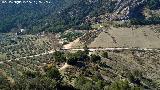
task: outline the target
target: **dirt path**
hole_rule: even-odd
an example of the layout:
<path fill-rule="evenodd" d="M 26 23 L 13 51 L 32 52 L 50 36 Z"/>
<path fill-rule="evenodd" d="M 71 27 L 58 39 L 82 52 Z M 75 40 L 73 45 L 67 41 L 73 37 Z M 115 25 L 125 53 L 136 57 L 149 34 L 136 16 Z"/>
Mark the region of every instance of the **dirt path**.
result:
<path fill-rule="evenodd" d="M 155 50 L 156 51 L 160 51 L 158 49 L 154 49 L 144 48 L 91 48 L 87 50 L 91 51 L 95 51 L 99 50 L 97 51 L 111 50 L 134 50 L 132 49 L 137 50 L 150 51 Z M 43 55 L 50 54 L 55 52 L 56 51 L 53 50 L 43 53 L 35 55 L 25 57 L 17 58 L 14 60 L 24 59 L 28 57 L 33 58 L 33 57 L 37 57 L 41 55 Z M 64 46 L 64 48 L 62 50 L 64 49 L 65 50 L 80 51 L 78 50 L 82 51 L 85 49 L 75 49 L 69 46 L 73 44 L 72 43 L 70 44 L 66 46 Z M 5 61 L 0 61 L 0 64 L 3 64 L 4 62 Z M 13 60 L 6 60 L 7 62 L 11 62 Z M 77 41 L 77 40 L 76 39 L 76 41 Z"/>
<path fill-rule="evenodd" d="M 54 50 L 50 50 L 50 51 L 43 53 L 35 55 L 28 56 L 19 58 L 14 59 L 16 60 L 25 59 L 28 57 L 33 58 L 33 57 L 37 57 L 42 55 L 51 54 L 55 52 Z M 3 64 L 4 62 L 4 61 L 0 61 L 0 64 Z M 10 62 L 13 60 L 5 60 L 5 61 Z"/>
<path fill-rule="evenodd" d="M 65 64 L 65 65 L 58 70 L 60 71 L 65 70 L 67 68 L 71 66 L 72 65 L 70 65 L 66 63 Z"/>
<path fill-rule="evenodd" d="M 69 49 L 73 48 L 74 45 L 79 42 L 79 38 L 78 38 L 72 42 L 70 42 L 70 43 L 63 46 L 63 49 Z"/>

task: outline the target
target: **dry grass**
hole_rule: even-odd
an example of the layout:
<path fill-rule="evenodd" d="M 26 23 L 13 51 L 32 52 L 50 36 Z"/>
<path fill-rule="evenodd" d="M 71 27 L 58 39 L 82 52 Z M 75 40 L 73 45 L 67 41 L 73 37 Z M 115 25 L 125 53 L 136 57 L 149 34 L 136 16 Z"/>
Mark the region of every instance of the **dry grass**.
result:
<path fill-rule="evenodd" d="M 159 38 L 160 33 L 155 33 L 154 30 L 153 30 L 148 26 L 144 26 L 146 27 L 141 27 L 136 29 L 128 28 L 113 28 L 113 27 L 105 32 L 103 32 L 88 46 L 91 47 L 103 47 L 107 48 L 114 47 L 126 47 L 130 48 L 134 47 L 145 48 L 160 48 L 160 36 Z"/>
<path fill-rule="evenodd" d="M 63 48 L 67 49 L 76 48 L 82 48 L 83 46 L 83 45 L 80 41 L 78 37 L 77 39 L 72 42 L 70 42 L 70 43 L 63 46 Z"/>

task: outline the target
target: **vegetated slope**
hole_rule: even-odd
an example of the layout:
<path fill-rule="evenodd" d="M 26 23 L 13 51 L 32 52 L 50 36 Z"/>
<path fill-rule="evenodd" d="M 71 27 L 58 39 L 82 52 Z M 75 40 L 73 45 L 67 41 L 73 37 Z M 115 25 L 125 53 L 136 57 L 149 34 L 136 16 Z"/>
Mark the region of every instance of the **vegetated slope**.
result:
<path fill-rule="evenodd" d="M 96 51 L 97 52 L 92 52 L 91 51 L 92 55 L 89 55 L 84 52 L 80 51 L 79 51 L 75 53 L 64 52 L 60 52 L 58 51 L 53 54 L 49 54 L 47 55 L 30 58 L 30 57 L 24 59 L 16 60 L 12 60 L 11 62 L 7 62 L 7 61 L 1 64 L 0 65 L 1 68 L 0 73 L 6 73 L 6 77 L 11 77 L 14 82 L 12 87 L 8 87 L 11 85 L 6 83 L 11 81 L 9 81 L 5 82 L 2 77 L 4 76 L 0 76 L 1 80 L 5 83 L 0 84 L 0 88 L 4 89 L 9 88 L 6 90 L 11 90 L 11 89 L 15 90 L 21 88 L 31 88 L 35 90 L 43 90 L 38 88 L 43 86 L 43 89 L 54 87 L 56 88 L 58 87 L 62 87 L 65 85 L 67 87 L 71 86 L 75 89 L 68 89 L 71 90 L 104 90 L 102 89 L 109 90 L 119 90 L 121 87 L 121 90 L 133 90 L 130 88 L 138 88 L 138 90 L 155 90 L 159 89 L 160 83 L 160 78 L 159 80 L 160 74 L 160 69 L 159 71 L 160 66 L 159 63 L 160 63 L 159 59 L 160 53 L 159 51 L 135 51 L 126 50 L 122 51 L 108 51 L 106 57 L 102 55 L 107 52 L 106 51 L 102 52 Z M 69 66 L 62 70 L 60 69 L 55 72 L 53 68 L 57 67 L 60 68 L 58 63 L 66 63 L 66 59 Z M 56 82 L 51 84 L 50 80 Z M 125 82 L 127 83 L 122 83 Z M 57 89 L 60 90 L 62 89 Z"/>
<path fill-rule="evenodd" d="M 52 50 L 53 49 L 57 49 L 61 46 L 58 41 L 56 37 L 55 38 L 53 34 L 44 36 L 27 35 L 23 35 L 17 36 L 11 34 L 3 35 L 0 34 L 0 62 L 3 61 L 1 62 L 8 60 L 14 60 L 18 58 L 22 58 L 30 56 L 38 55 L 44 53 L 45 53 Z"/>
<path fill-rule="evenodd" d="M 0 3 L 0 32 L 6 32 L 11 31 L 11 29 L 17 28 L 19 29 L 24 28 L 29 29 L 33 29 L 35 25 L 36 26 L 39 25 L 44 27 L 47 22 L 46 21 L 45 17 L 48 17 L 55 14 L 64 9 L 72 4 L 73 4 L 78 0 L 49 0 L 47 1 L 51 3 L 34 3 L 31 1 L 33 3 L 18 3 L 20 4 L 12 3 Z M 38 2 L 40 0 L 33 0 Z M 16 1 L 14 0 L 9 0 L 12 1 Z M 26 1 L 28 0 L 24 0 L 22 1 Z M 38 27 L 41 28 L 42 30 L 42 27 Z M 0 0 L 2 1 L 4 0 Z M 42 22 L 43 20 L 43 24 Z"/>
<path fill-rule="evenodd" d="M 2 4 L 1 2 L 0 7 L 1 12 L 0 15 L 1 15 L 0 20 L 0 32 L 7 32 L 12 30 L 16 30 L 20 28 L 24 28 L 29 30 L 31 33 L 36 32 L 47 31 L 58 32 L 63 31 L 70 28 L 79 29 L 91 29 L 90 24 L 91 26 L 91 22 L 97 22 L 100 20 L 97 18 L 94 20 L 92 20 L 93 17 L 97 17 L 101 15 L 106 15 L 106 19 L 113 20 L 123 20 L 130 19 L 132 20 L 132 24 L 155 24 L 159 23 L 159 15 L 155 15 L 157 16 L 151 14 L 151 17 L 147 18 L 147 20 L 143 14 L 144 8 L 146 8 L 151 11 L 159 9 L 159 0 L 72 0 L 74 1 L 68 0 L 50 0 L 51 3 L 35 4 L 36 3 L 30 4 Z"/>
<path fill-rule="evenodd" d="M 18 4 L 0 4 L 1 16 L 0 21 L 1 19 L 0 26 L 0 31 L 3 32 L 7 32 L 12 30 L 10 29 L 19 28 L 17 29 L 25 28 L 31 30 L 31 32 L 38 31 L 45 31 L 43 30 L 50 31 L 61 31 L 65 29 L 72 27 L 70 26 L 74 26 L 78 25 L 84 21 L 84 18 L 95 8 L 97 8 L 97 12 L 99 10 L 97 6 L 99 6 L 103 3 L 101 1 L 97 1 L 79 0 L 81 1 L 75 0 L 72 1 L 68 0 L 54 0 L 49 2 L 52 2 L 50 3 L 40 3 L 36 4 L 34 3 L 30 4 L 30 3 L 25 4 L 23 3 L 16 5 Z M 77 4 L 74 4 L 75 3 Z"/>
<path fill-rule="evenodd" d="M 99 48 L 97 47 L 110 48 L 118 47 L 135 48 L 137 47 L 142 48 L 160 48 L 159 43 L 160 45 L 160 33 L 156 32 L 156 30 L 152 28 L 149 27 L 151 26 L 147 26 L 143 27 L 140 27 L 136 29 L 132 28 L 114 28 L 112 27 L 111 29 L 107 30 L 106 31 L 101 33 L 96 39 L 95 37 L 95 40 L 89 44 L 89 47 L 95 47 Z"/>
<path fill-rule="evenodd" d="M 141 85 L 143 82 L 143 85 L 151 89 L 155 88 L 155 87 L 157 88 L 160 86 L 156 86 L 154 87 L 154 85 L 159 85 L 159 80 L 158 78 L 160 77 L 159 70 L 156 69 L 160 66 L 158 64 L 160 59 L 158 59 L 158 58 L 160 54 L 159 52 L 153 51 L 123 51 L 119 53 L 110 53 L 112 60 L 108 60 L 106 59 L 104 60 L 109 67 L 112 67 L 112 69 L 108 71 L 111 72 L 117 72 L 115 73 L 123 76 L 121 77 L 127 77 L 127 73 L 129 75 L 128 79 L 131 80 L 133 74 L 133 78 L 134 77 L 139 77 Z M 135 81 L 133 80 L 134 83 L 137 83 L 136 79 Z M 140 72 L 142 73 L 137 73 Z M 131 74 L 128 73 L 133 73 Z M 109 75 L 108 76 L 109 78 Z M 130 76 L 131 75 L 131 78 Z"/>

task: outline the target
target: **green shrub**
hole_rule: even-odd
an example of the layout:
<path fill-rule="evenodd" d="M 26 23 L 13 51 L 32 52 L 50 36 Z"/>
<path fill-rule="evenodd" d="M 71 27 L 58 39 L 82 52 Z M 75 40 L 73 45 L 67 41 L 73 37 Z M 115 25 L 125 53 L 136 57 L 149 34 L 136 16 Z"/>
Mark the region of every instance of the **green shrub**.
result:
<path fill-rule="evenodd" d="M 80 57 L 75 55 L 75 54 L 69 54 L 68 56 L 67 63 L 71 65 L 75 65 L 77 62 L 79 58 L 77 57 Z"/>
<path fill-rule="evenodd" d="M 110 57 L 108 55 L 108 52 L 103 52 L 102 57 L 106 58 Z"/>
<path fill-rule="evenodd" d="M 85 90 L 92 90 L 93 85 L 91 84 L 93 83 L 84 77 L 82 76 L 78 76 L 80 77 L 76 78 L 75 83 L 74 82 L 75 86 L 76 89 Z"/>
<path fill-rule="evenodd" d="M 61 75 L 58 69 L 54 67 L 52 68 L 51 69 L 47 71 L 47 76 L 51 78 L 56 80 L 60 80 L 61 79 Z"/>
<path fill-rule="evenodd" d="M 59 62 L 65 62 L 66 60 L 66 59 L 63 52 L 57 51 L 55 52 L 53 53 L 55 54 L 53 54 L 55 58 L 56 61 Z"/>
<path fill-rule="evenodd" d="M 128 81 L 124 81 L 120 80 L 121 81 L 117 81 L 111 84 L 108 88 L 108 90 L 130 90 L 129 82 Z"/>
<path fill-rule="evenodd" d="M 92 54 L 91 57 L 91 61 L 93 62 L 97 62 L 101 61 L 101 57 L 98 55 Z"/>

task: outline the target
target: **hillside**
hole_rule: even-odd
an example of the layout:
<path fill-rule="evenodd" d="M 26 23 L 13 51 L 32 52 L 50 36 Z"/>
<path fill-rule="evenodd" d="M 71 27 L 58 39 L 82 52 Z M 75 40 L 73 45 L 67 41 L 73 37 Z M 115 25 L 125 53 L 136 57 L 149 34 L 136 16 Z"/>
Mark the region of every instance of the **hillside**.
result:
<path fill-rule="evenodd" d="M 66 51 L 54 51 L 50 53 L 43 54 L 39 54 L 32 56 L 28 56 L 23 52 L 23 56 L 12 58 L 17 55 L 16 52 L 20 51 L 21 47 L 17 47 L 15 52 L 11 55 L 7 53 L 7 55 L 11 57 L 10 61 L 9 58 L 5 59 L 1 58 L 0 65 L 0 89 L 5 90 L 17 90 L 21 89 L 26 90 L 158 90 L 160 86 L 160 69 L 159 71 L 160 66 L 160 62 L 159 58 L 160 54 L 160 51 L 153 51 L 155 50 L 150 51 L 146 50 L 147 51 L 139 50 L 121 50 L 109 51 L 111 50 L 105 51 L 88 51 L 87 49 L 84 51 L 74 51 L 70 50 Z M 24 52 L 27 48 L 33 46 L 29 44 L 28 46 L 23 48 Z M 36 44 L 29 40 L 28 43 L 31 43 Z M 37 40 L 37 37 L 31 38 Z M 24 55 L 27 58 L 23 58 Z M 12 50 L 8 50 L 8 52 Z M 44 38 L 39 38 L 42 39 Z M 48 42 L 43 42 L 46 43 Z"/>
<path fill-rule="evenodd" d="M 15 4 L 15 0 L 7 1 L 0 0 L 0 90 L 160 90 L 160 24 L 160 0 L 47 0 L 36 0 L 32 1 L 22 0 Z"/>
<path fill-rule="evenodd" d="M 81 29 L 86 30 L 91 29 L 91 24 L 97 22 L 99 23 L 100 20 L 120 20 L 131 20 L 131 24 L 137 25 L 152 24 L 159 24 L 159 12 L 155 13 L 153 12 L 158 11 L 159 7 L 159 0 L 72 0 L 74 1 L 66 0 L 53 0 L 49 2 L 51 3 L 31 3 L 33 4 L 27 3 L 14 4 L 8 3 L 0 3 L 0 11 L 1 9 L 0 16 L 0 32 L 16 31 L 20 29 L 25 29 L 30 33 L 35 33 L 43 31 L 58 32 L 63 31 L 67 29 L 73 28 L 74 29 Z M 100 18 L 101 15 L 105 17 L 105 19 Z"/>
<path fill-rule="evenodd" d="M 47 3 L 44 1 L 41 2 L 43 3 L 35 3 L 32 1 L 31 1 L 32 3 L 18 3 L 20 4 L 12 3 L 8 3 L 10 2 L 8 1 L 12 1 L 14 2 L 15 0 L 5 0 L 7 1 L 9 2 L 6 3 L 2 3 L 4 0 L 0 0 L 1 4 L 0 2 L 0 32 L 5 32 L 12 31 L 20 29 L 24 29 L 31 30 L 34 32 L 35 29 L 35 31 L 39 28 L 40 28 L 40 33 L 42 29 L 45 28 L 48 22 L 47 22 L 47 18 L 52 16 L 66 8 L 71 5 L 78 1 L 76 0 L 71 0 L 73 1 L 67 0 L 49 0 L 47 1 L 51 3 Z M 33 1 L 37 2 L 40 0 L 35 0 Z M 35 28 L 35 26 L 39 26 L 36 29 Z M 29 1 L 27 0 L 22 0 L 25 1 Z"/>
<path fill-rule="evenodd" d="M 158 29 L 153 29 L 153 27 L 149 26 L 143 26 L 145 27 L 133 28 L 118 28 L 112 27 L 109 29 L 105 31 L 100 33 L 96 39 L 95 37 L 95 40 L 89 44 L 89 47 L 95 47 L 99 48 L 97 47 L 108 48 L 120 47 L 131 48 L 158 48 L 156 49 L 160 48 L 160 33 L 155 31 Z"/>

